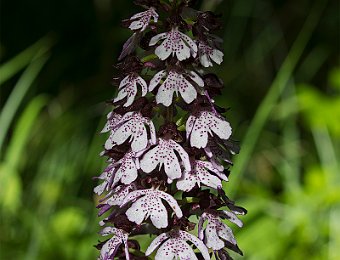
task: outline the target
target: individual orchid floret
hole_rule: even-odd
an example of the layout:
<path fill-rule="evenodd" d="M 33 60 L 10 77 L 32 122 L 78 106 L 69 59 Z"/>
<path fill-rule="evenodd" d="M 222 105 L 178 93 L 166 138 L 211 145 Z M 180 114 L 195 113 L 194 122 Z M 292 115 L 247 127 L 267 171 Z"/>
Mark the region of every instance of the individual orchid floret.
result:
<path fill-rule="evenodd" d="M 155 74 L 155 75 L 150 82 L 149 91 L 152 91 L 160 82 L 166 75 L 167 77 L 161 85 L 158 90 L 156 97 L 156 101 L 158 104 L 161 103 L 165 106 L 169 107 L 172 103 L 174 91 L 178 96 L 178 91 L 186 103 L 191 103 L 197 96 L 197 91 L 195 87 L 184 77 L 186 76 L 194 82 L 200 87 L 204 87 L 204 82 L 196 72 L 192 71 L 187 72 L 189 73 L 183 74 L 178 73 L 171 69 L 168 73 L 165 69 Z"/>
<path fill-rule="evenodd" d="M 198 44 L 198 51 L 200 63 L 203 65 L 201 66 L 208 67 L 213 66 L 212 60 L 213 61 L 219 65 L 222 63 L 224 54 L 219 50 L 210 46 L 205 43 L 201 41 Z"/>
<path fill-rule="evenodd" d="M 149 246 L 145 254 L 148 257 L 159 245 L 160 247 L 155 255 L 155 260 L 171 260 L 175 259 L 184 260 L 198 260 L 198 259 L 191 246 L 186 242 L 188 241 L 197 247 L 200 251 L 202 255 L 205 260 L 209 260 L 210 258 L 208 250 L 204 243 L 195 236 L 187 232 L 180 230 L 176 231 L 172 231 L 162 234 L 155 238 Z"/>
<path fill-rule="evenodd" d="M 138 175 L 138 171 L 137 169 L 139 165 L 138 164 L 138 160 L 136 160 L 135 153 L 133 152 L 129 152 L 125 154 L 123 158 L 122 158 L 113 165 L 118 168 L 115 172 L 113 180 L 112 187 L 116 187 L 114 186 L 119 182 L 123 183 L 124 184 L 129 184 L 136 180 Z"/>
<path fill-rule="evenodd" d="M 204 241 L 206 246 L 214 250 L 220 250 L 226 246 L 225 241 L 226 241 L 235 246 L 237 246 L 237 243 L 234 237 L 232 230 L 226 224 L 222 222 L 220 216 L 227 218 L 232 222 L 236 224 L 241 227 L 243 223 L 232 213 L 227 211 L 223 212 L 216 213 L 204 212 L 201 217 L 198 224 L 198 234 L 200 239 Z M 208 221 L 205 229 L 203 227 L 204 221 Z"/>
<path fill-rule="evenodd" d="M 171 31 L 164 33 L 159 34 L 151 38 L 149 45 L 154 46 L 159 40 L 165 40 L 156 48 L 155 53 L 161 60 L 167 59 L 170 55 L 175 56 L 176 54 L 177 59 L 180 61 L 190 58 L 189 56 L 196 57 L 197 53 L 197 46 L 195 42 L 191 38 L 185 34 L 179 31 L 177 27 L 171 29 Z"/>
<path fill-rule="evenodd" d="M 114 103 L 115 102 L 119 101 L 125 98 L 127 98 L 126 103 L 122 106 L 126 107 L 130 106 L 133 102 L 137 93 L 137 84 L 139 84 L 142 88 L 142 96 L 145 96 L 147 93 L 147 84 L 143 78 L 139 76 L 135 73 L 132 73 L 128 75 L 120 82 L 118 96 L 114 99 Z"/>
<path fill-rule="evenodd" d="M 188 154 L 182 147 L 181 145 L 170 139 L 168 140 L 160 138 L 159 137 L 157 146 L 149 150 L 143 157 L 140 162 L 140 166 L 142 170 L 146 173 L 151 173 L 159 164 L 159 170 L 164 164 L 164 169 L 167 176 L 169 182 L 182 176 L 181 164 L 177 155 L 175 154 L 177 153 L 181 159 L 181 161 L 183 164 L 185 171 L 190 171 L 191 167 Z"/>
<path fill-rule="evenodd" d="M 102 246 L 99 259 L 102 260 L 113 260 L 116 254 L 119 247 L 123 244 L 124 244 L 124 248 L 126 260 L 130 260 L 129 253 L 127 240 L 128 242 L 128 234 L 123 230 L 117 228 L 111 227 L 106 227 L 99 233 L 104 236 L 110 235 L 114 236 L 110 239 Z"/>
<path fill-rule="evenodd" d="M 177 218 L 182 218 L 182 212 L 176 200 L 172 196 L 165 192 L 159 190 L 149 189 L 145 190 L 139 190 L 131 192 L 124 200 L 121 207 L 128 203 L 128 202 L 136 200 L 132 205 L 126 212 L 126 215 L 130 221 L 140 224 L 146 219 L 150 217 L 152 224 L 158 229 L 168 227 L 168 214 L 167 210 L 163 204 L 162 199 L 166 201 L 174 211 Z"/>
<path fill-rule="evenodd" d="M 215 168 L 211 162 L 205 161 L 197 160 L 193 162 L 192 171 L 184 173 L 182 178 L 176 182 L 177 189 L 188 192 L 194 188 L 196 184 L 200 187 L 201 183 L 205 185 L 214 189 L 217 189 L 222 187 L 221 179 L 227 181 L 229 180 L 226 175 L 222 172 Z M 210 173 L 213 172 L 214 174 Z"/>
<path fill-rule="evenodd" d="M 105 198 L 100 201 L 110 206 L 121 206 L 123 202 L 123 201 L 128 194 L 133 191 L 136 190 L 136 186 L 133 182 L 132 184 L 124 185 L 120 185 L 111 190 L 105 197 Z"/>
<path fill-rule="evenodd" d="M 105 169 L 102 174 L 98 177 L 97 178 L 101 180 L 105 180 L 102 183 L 94 188 L 94 192 L 98 195 L 100 195 L 105 191 L 109 191 L 111 187 L 114 174 L 115 170 L 113 163 L 110 163 Z"/>
<path fill-rule="evenodd" d="M 142 114 L 138 112 L 127 112 L 111 129 L 111 133 L 105 144 L 105 149 L 109 150 L 114 146 L 123 144 L 128 138 L 131 143 L 131 148 L 133 152 L 138 152 L 143 150 L 147 147 L 148 143 L 148 137 L 147 130 L 145 124 L 149 127 L 150 134 L 151 144 L 156 144 L 156 134 L 154 125 L 150 119 L 142 116 Z"/>
<path fill-rule="evenodd" d="M 152 18 L 155 23 L 157 23 L 159 15 L 157 13 L 153 7 L 152 7 L 146 11 L 138 13 L 132 16 L 129 20 L 132 23 L 129 25 L 129 29 L 134 30 L 140 30 L 141 32 L 145 30 L 148 26 Z"/>
<path fill-rule="evenodd" d="M 231 136 L 232 130 L 230 124 L 221 117 L 214 113 L 209 111 L 202 111 L 197 115 L 191 115 L 188 119 L 186 123 L 187 139 L 190 139 L 190 143 L 192 147 L 200 148 L 204 148 L 207 146 L 208 138 L 208 134 L 212 136 L 214 132 L 219 138 L 226 140 Z"/>

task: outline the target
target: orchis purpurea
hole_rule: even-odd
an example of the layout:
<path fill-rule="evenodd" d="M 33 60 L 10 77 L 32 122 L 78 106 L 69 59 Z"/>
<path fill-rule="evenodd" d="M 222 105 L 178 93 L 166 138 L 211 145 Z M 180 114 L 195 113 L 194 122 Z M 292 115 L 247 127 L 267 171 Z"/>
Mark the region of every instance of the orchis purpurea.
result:
<path fill-rule="evenodd" d="M 218 17 L 210 12 L 203 12 L 192 9 L 193 0 L 134 0 L 135 4 L 147 9 L 123 21 L 123 25 L 131 30 L 133 34 L 124 45 L 116 67 L 119 73 L 113 82 L 118 88 L 118 95 L 110 102 L 114 108 L 107 114 L 107 122 L 101 133 L 110 133 L 101 154 L 108 157 L 108 165 L 97 179 L 102 182 L 93 190 L 99 196 L 98 215 L 103 217 L 99 223 L 103 228 L 100 234 L 111 238 L 96 245 L 100 252 L 99 260 L 128 259 L 184 260 L 206 259 L 231 259 L 228 249 L 242 254 L 231 229 L 225 220 L 242 227 L 242 223 L 237 217 L 246 213 L 245 209 L 236 205 L 226 195 L 222 187 L 223 182 L 227 182 L 233 155 L 239 152 L 238 144 L 231 140 L 232 129 L 229 123 L 221 113 L 227 112 L 222 108 L 217 106 L 213 98 L 221 93 L 224 84 L 214 73 L 205 73 L 204 68 L 222 63 L 223 53 L 220 49 L 221 39 L 211 33 L 220 28 Z M 135 237 L 143 235 L 151 242 L 144 253 Z M 155 236 L 153 240 L 149 240 L 151 235 Z"/>

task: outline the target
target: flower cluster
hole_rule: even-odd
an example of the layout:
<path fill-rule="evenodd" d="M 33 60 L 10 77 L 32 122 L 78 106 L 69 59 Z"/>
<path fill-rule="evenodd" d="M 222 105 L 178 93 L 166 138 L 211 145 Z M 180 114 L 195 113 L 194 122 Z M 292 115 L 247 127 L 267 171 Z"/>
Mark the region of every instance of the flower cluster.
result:
<path fill-rule="evenodd" d="M 224 53 L 220 50 L 221 40 L 212 33 L 220 27 L 217 17 L 212 12 L 200 12 L 190 8 L 192 1 L 184 0 L 180 1 L 136 0 L 135 3 L 147 9 L 123 21 L 123 25 L 134 32 L 124 45 L 117 66 L 119 73 L 114 82 L 118 87 L 118 94 L 111 102 L 114 108 L 107 116 L 107 122 L 101 133 L 109 133 L 102 155 L 108 157 L 108 165 L 99 177 L 100 183 L 93 191 L 99 196 L 99 216 L 104 216 L 100 223 L 103 228 L 100 234 L 111 238 L 98 244 L 101 260 L 118 259 L 146 259 L 150 256 L 157 260 L 174 259 L 231 259 L 228 249 L 241 254 L 232 231 L 225 220 L 242 227 L 242 223 L 237 217 L 246 213 L 245 209 L 237 206 L 227 197 L 222 188 L 222 183 L 228 181 L 229 168 L 232 164 L 231 156 L 239 151 L 237 144 L 231 140 L 232 129 L 228 121 L 220 114 L 227 111 L 216 105 L 213 98 L 219 93 L 224 83 L 214 74 L 204 72 L 204 68 L 222 63 Z M 141 252 L 138 241 L 132 239 L 137 235 L 156 235 L 145 252 Z M 198 233 L 193 232 L 197 226 Z"/>

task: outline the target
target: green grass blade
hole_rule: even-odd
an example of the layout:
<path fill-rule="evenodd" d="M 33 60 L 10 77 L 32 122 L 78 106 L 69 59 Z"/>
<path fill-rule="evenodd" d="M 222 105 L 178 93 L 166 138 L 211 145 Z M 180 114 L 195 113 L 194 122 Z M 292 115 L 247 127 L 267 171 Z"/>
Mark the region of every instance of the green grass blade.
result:
<path fill-rule="evenodd" d="M 54 42 L 54 41 L 51 36 L 46 36 L 41 39 L 26 49 L 10 60 L 6 63 L 1 65 L 0 70 L 0 85 L 13 76 L 29 64 L 34 58 L 38 58 L 44 55 L 50 49 Z"/>
<path fill-rule="evenodd" d="M 5 156 L 5 162 L 9 164 L 13 167 L 17 167 L 19 163 L 20 159 L 23 155 L 23 151 L 27 142 L 29 139 L 31 131 L 38 116 L 42 108 L 47 104 L 48 98 L 44 95 L 39 95 L 32 100 L 24 111 L 20 117 L 19 121 L 16 126 Z"/>
<path fill-rule="evenodd" d="M 44 55 L 39 58 L 35 60 L 29 65 L 20 78 L 15 86 L 1 112 L 0 117 L 0 152 L 1 152 L 5 137 L 8 131 L 10 125 L 14 117 L 17 110 L 25 95 L 48 59 L 48 55 Z"/>
<path fill-rule="evenodd" d="M 320 0 L 315 2 L 313 7 L 301 31 L 282 65 L 267 94 L 255 114 L 255 115 L 243 140 L 241 153 L 236 157 L 234 166 L 232 170 L 233 185 L 228 186 L 228 193 L 231 197 L 235 194 L 238 188 L 239 182 L 248 164 L 250 157 L 252 154 L 261 132 L 265 124 L 269 117 L 272 110 L 291 77 L 294 70 L 315 28 L 326 5 L 327 1 Z"/>

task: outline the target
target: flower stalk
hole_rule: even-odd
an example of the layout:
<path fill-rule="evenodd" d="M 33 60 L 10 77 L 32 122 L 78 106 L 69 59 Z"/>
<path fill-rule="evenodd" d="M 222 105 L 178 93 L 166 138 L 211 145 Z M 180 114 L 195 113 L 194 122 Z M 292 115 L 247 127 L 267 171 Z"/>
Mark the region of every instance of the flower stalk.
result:
<path fill-rule="evenodd" d="M 224 84 L 214 73 L 205 73 L 205 69 L 223 61 L 222 40 L 212 33 L 220 28 L 218 17 L 211 12 L 201 12 L 192 8 L 194 0 L 136 0 L 135 4 L 147 9 L 123 21 L 123 25 L 134 32 L 124 45 L 117 66 L 119 74 L 113 83 L 118 86 L 118 95 L 110 102 L 114 107 L 107 117 L 107 122 L 102 132 L 109 133 L 102 155 L 108 157 L 108 165 L 98 178 L 101 182 L 93 191 L 101 197 L 98 207 L 100 216 L 104 216 L 100 224 L 103 228 L 100 234 L 109 238 L 96 246 L 100 251 L 99 259 L 196 259 L 230 259 L 229 250 L 242 254 L 238 246 L 229 223 L 242 227 L 242 223 L 237 217 L 246 213 L 246 209 L 237 206 L 226 195 L 222 187 L 222 182 L 228 181 L 229 169 L 232 164 L 231 157 L 239 150 L 237 144 L 231 140 L 232 129 L 228 121 L 221 115 L 227 111 L 215 104 L 213 97 L 220 94 Z M 145 252 L 141 252 L 138 241 L 134 240 L 135 235 L 156 235 Z"/>

